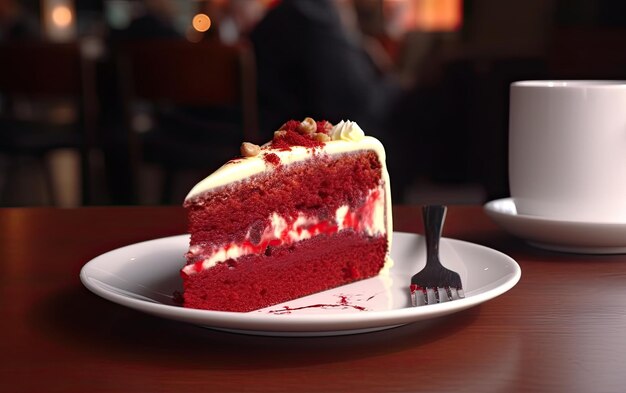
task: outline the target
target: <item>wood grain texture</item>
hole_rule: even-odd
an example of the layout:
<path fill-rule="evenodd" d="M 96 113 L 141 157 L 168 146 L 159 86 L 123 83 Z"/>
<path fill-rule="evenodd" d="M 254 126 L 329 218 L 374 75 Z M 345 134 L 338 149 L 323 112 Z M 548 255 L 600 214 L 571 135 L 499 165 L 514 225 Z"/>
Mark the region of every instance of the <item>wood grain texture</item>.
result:
<path fill-rule="evenodd" d="M 70 209 L 0 209 L 0 350 L 3 354 L 0 367 L 0 392 L 115 392 L 120 391 L 151 392 L 294 392 L 388 392 L 621 392 L 626 385 L 626 339 L 626 255 L 595 256 L 554 253 L 533 248 L 503 232 L 485 216 L 480 206 L 451 206 L 443 235 L 490 246 L 511 256 L 522 266 L 522 279 L 511 291 L 482 305 L 451 316 L 380 332 L 350 336 L 318 338 L 269 338 L 225 333 L 149 316 L 103 300 L 81 286 L 78 275 L 83 263 L 107 250 L 144 240 L 183 233 L 187 230 L 184 210 L 173 207 L 113 207 Z M 422 233 L 418 207 L 395 207 L 395 230 Z"/>

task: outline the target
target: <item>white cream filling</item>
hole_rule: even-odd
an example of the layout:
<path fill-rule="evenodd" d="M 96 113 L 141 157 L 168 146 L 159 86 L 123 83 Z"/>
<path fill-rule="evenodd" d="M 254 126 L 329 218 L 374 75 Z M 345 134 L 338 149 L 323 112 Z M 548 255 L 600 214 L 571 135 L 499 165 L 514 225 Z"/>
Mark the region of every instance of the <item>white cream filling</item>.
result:
<path fill-rule="evenodd" d="M 209 252 L 204 259 L 199 262 L 185 266 L 183 272 L 189 275 L 212 267 L 219 263 L 232 259 L 236 259 L 246 255 L 263 253 L 268 245 L 275 246 L 290 244 L 310 238 L 324 232 L 335 233 L 345 229 L 351 229 L 369 236 L 378 236 L 387 234 L 385 208 L 384 187 L 381 186 L 369 192 L 360 214 L 362 218 L 357 221 L 357 211 L 353 211 L 346 205 L 339 207 L 334 214 L 335 221 L 322 222 L 318 217 L 309 217 L 301 213 L 291 222 L 286 218 L 274 212 L 269 216 L 269 224 L 263 231 L 257 244 L 251 241 L 252 235 L 250 231 L 246 234 L 244 241 L 239 243 L 232 243 L 217 247 Z M 202 247 L 195 245 L 188 250 L 193 255 L 200 256 L 203 251 Z"/>

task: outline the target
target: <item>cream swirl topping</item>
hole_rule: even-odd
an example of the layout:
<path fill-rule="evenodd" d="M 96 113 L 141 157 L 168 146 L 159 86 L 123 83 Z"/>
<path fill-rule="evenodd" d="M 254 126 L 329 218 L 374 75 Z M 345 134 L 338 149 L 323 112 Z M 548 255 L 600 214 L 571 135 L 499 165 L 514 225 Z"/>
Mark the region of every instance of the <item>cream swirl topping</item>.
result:
<path fill-rule="evenodd" d="M 338 124 L 333 127 L 330 134 L 332 140 L 340 140 L 357 142 L 361 140 L 365 137 L 365 133 L 359 126 L 357 123 L 349 120 L 347 121 L 341 120 Z"/>

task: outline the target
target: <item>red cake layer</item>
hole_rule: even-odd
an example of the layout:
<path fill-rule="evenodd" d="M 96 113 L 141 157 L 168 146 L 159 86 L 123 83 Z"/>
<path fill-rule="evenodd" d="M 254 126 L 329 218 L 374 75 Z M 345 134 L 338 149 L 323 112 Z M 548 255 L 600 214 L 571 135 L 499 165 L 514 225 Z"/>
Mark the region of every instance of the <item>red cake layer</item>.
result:
<path fill-rule="evenodd" d="M 341 206 L 358 207 L 365 199 L 369 190 L 376 188 L 381 182 L 381 164 L 374 152 L 358 152 L 329 156 L 320 154 L 311 160 L 285 166 L 280 166 L 274 171 L 258 175 L 251 179 L 222 187 L 195 198 L 185 204 L 189 217 L 189 232 L 191 236 L 191 244 L 201 244 L 208 247 L 242 241 L 250 227 L 265 227 L 271 214 L 276 213 L 283 217 L 295 217 L 300 213 L 310 216 L 321 216 L 333 214 Z"/>
<path fill-rule="evenodd" d="M 184 301 L 186 307 L 226 311 L 250 311 L 276 304 L 376 275 L 383 266 L 388 246 L 386 237 L 367 237 L 350 230 L 344 230 L 333 236 L 321 235 L 287 246 L 272 248 L 268 254 L 244 256 L 235 261 L 230 260 L 198 273 L 187 276 L 183 272 L 184 286 Z"/>

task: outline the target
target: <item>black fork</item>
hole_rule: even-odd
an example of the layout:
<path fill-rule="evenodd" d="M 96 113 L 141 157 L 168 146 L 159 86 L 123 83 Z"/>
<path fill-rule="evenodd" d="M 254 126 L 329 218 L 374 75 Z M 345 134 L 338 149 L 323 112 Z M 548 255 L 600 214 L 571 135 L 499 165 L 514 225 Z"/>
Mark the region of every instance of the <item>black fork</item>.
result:
<path fill-rule="evenodd" d="M 444 267 L 439 258 L 439 245 L 447 208 L 442 205 L 428 205 L 423 207 L 423 219 L 425 228 L 426 246 L 427 255 L 425 267 L 411 278 L 410 292 L 412 305 L 417 306 L 439 303 L 460 299 L 465 297 L 460 276 L 459 274 Z"/>

